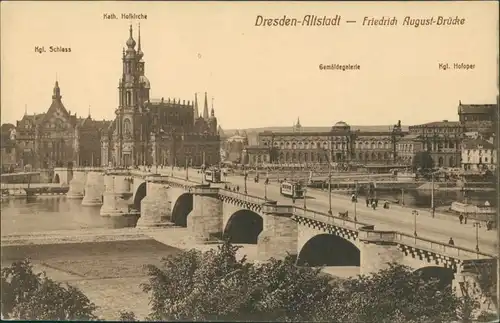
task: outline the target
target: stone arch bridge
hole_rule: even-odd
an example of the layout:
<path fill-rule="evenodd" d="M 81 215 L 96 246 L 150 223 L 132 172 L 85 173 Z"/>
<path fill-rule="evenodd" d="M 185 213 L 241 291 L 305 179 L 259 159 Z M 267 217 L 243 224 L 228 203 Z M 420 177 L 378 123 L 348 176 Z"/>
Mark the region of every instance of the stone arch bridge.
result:
<path fill-rule="evenodd" d="M 82 198 L 82 205 L 101 205 L 101 216 L 137 216 L 137 227 L 176 225 L 186 227 L 197 240 L 204 241 L 225 236 L 235 243 L 257 243 L 258 255 L 263 259 L 284 257 L 288 254 L 296 255 L 298 264 L 346 266 L 359 266 L 361 274 L 369 274 L 387 267 L 390 262 L 400 263 L 421 271 L 432 271 L 439 276 L 455 277 L 455 282 L 472 278 L 479 267 L 494 261 L 493 255 L 479 253 L 475 251 L 393 231 L 378 231 L 371 225 L 337 217 L 313 210 L 287 205 L 280 205 L 276 202 L 253 196 L 170 176 L 162 176 L 139 171 L 88 168 L 84 169 L 74 169 L 67 198 Z"/>

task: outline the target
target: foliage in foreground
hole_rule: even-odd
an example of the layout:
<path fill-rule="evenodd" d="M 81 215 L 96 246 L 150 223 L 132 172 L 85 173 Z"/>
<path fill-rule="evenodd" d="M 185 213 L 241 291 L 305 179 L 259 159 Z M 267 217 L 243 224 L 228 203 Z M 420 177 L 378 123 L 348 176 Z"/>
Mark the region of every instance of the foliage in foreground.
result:
<path fill-rule="evenodd" d="M 387 269 L 371 276 L 363 276 L 342 281 L 334 281 L 329 277 L 321 273 L 319 268 L 296 267 L 292 256 L 280 261 L 273 259 L 269 262 L 261 265 L 248 264 L 245 259 L 237 260 L 236 255 L 237 248 L 226 242 L 216 250 L 212 250 L 204 253 L 194 250 L 184 252 L 165 259 L 161 268 L 152 265 L 148 266 L 149 282 L 142 287 L 150 296 L 151 311 L 149 320 L 167 320 L 282 321 L 370 322 L 407 322 L 411 323 L 444 322 L 460 319 L 464 322 L 470 321 L 471 311 L 477 307 L 476 303 L 469 299 L 460 299 L 453 294 L 451 288 L 440 290 L 437 281 L 425 281 L 408 267 L 394 264 Z"/>
<path fill-rule="evenodd" d="M 44 273 L 34 274 L 32 266 L 28 260 L 15 262 L 9 267 L 2 268 L 1 273 L 1 309 L 2 317 L 6 319 L 35 320 L 93 320 L 98 318 L 94 315 L 96 307 L 80 290 L 69 285 L 64 286 L 46 277 Z"/>
<path fill-rule="evenodd" d="M 150 320 L 215 321 L 305 321 L 397 323 L 424 323 L 460 321 L 469 323 L 473 311 L 477 309 L 478 304 L 470 298 L 457 298 L 450 288 L 441 291 L 437 281 L 425 281 L 408 267 L 393 264 L 387 269 L 370 276 L 362 276 L 345 280 L 334 280 L 327 275 L 321 273 L 319 268 L 296 267 L 293 256 L 282 260 L 275 259 L 260 265 L 247 263 L 245 259 L 237 260 L 236 255 L 237 247 L 226 242 L 217 249 L 202 253 L 193 249 L 164 259 L 162 267 L 148 266 L 149 282 L 142 287 L 150 295 Z M 43 274 L 35 274 L 29 261 L 21 261 L 1 270 L 2 288 L 1 309 L 3 318 L 35 320 L 95 320 L 96 307 L 80 290 L 68 285 L 64 286 L 51 280 Z M 120 311 L 120 321 L 136 321 L 135 313 Z"/>

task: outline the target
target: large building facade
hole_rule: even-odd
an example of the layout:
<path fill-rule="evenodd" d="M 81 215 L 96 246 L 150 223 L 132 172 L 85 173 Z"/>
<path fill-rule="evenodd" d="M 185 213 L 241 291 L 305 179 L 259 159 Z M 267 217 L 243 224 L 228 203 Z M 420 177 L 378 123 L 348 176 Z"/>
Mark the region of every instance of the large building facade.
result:
<path fill-rule="evenodd" d="M 291 132 L 263 132 L 258 135 L 258 145 L 245 148 L 245 162 L 250 165 L 275 164 L 283 164 L 302 165 L 307 164 L 337 163 L 362 164 L 385 165 L 394 163 L 396 159 L 396 144 L 404 134 L 401 128 L 400 122 L 387 131 L 383 132 L 376 132 L 353 130 L 349 125 L 342 121 L 337 122 L 330 131 L 320 132 L 303 132 L 299 120 Z"/>
<path fill-rule="evenodd" d="M 107 129 L 102 132 L 101 145 L 102 165 L 125 167 L 143 165 L 189 165 L 198 166 L 204 164 L 216 164 L 220 162 L 220 138 L 218 132 L 217 121 L 212 104 L 210 116 L 208 110 L 207 93 L 205 97 L 203 115 L 198 115 L 198 102 L 196 94 L 194 101 L 175 99 L 163 99 L 155 100 L 150 98 L 150 83 L 145 74 L 145 67 L 139 30 L 137 49 L 133 34 L 132 26 L 130 26 L 130 35 L 122 54 L 123 70 L 122 76 L 119 81 L 119 104 L 115 112 L 116 117 Z"/>
<path fill-rule="evenodd" d="M 100 131 L 107 126 L 106 121 L 94 121 L 90 115 L 86 118 L 78 118 L 76 114 L 71 114 L 65 107 L 62 101 L 61 88 L 56 80 L 53 90 L 52 102 L 46 113 L 29 115 L 26 110 L 22 119 L 17 123 L 13 140 L 15 140 L 18 165 L 22 167 L 29 165 L 34 168 L 51 168 L 59 166 L 82 166 L 99 165 L 101 159 L 99 146 L 100 138 Z"/>

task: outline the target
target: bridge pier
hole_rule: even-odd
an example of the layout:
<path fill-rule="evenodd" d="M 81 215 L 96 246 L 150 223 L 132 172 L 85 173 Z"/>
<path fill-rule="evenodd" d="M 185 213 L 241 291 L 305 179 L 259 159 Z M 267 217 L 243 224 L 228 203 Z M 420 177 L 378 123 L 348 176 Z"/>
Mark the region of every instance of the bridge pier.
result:
<path fill-rule="evenodd" d="M 277 259 L 285 258 L 287 254 L 296 255 L 297 253 L 298 237 L 298 227 L 297 222 L 292 219 L 293 211 L 293 206 L 279 205 L 274 201 L 266 203 L 262 207 L 262 213 L 264 213 L 263 229 L 258 238 L 257 247 L 259 258 L 266 259 L 273 257 Z"/>
<path fill-rule="evenodd" d="M 222 234 L 223 216 L 223 202 L 217 198 L 219 188 L 212 187 L 209 184 L 199 185 L 192 188 L 193 198 L 193 209 L 187 219 L 187 227 L 196 241 L 208 241 L 213 239 L 212 236 L 219 236 Z"/>
<path fill-rule="evenodd" d="M 69 185 L 70 187 L 68 192 L 65 196 L 69 199 L 83 199 L 86 179 L 86 173 L 84 169 L 77 168 L 79 169 L 73 169 L 73 177 Z"/>
<path fill-rule="evenodd" d="M 103 194 L 103 201 L 100 213 L 101 216 L 121 216 L 130 215 L 129 200 L 133 193 L 131 192 L 130 177 L 122 174 L 108 173 L 103 178 L 105 190 Z"/>
<path fill-rule="evenodd" d="M 379 231 L 372 231 L 374 226 L 369 226 L 359 229 L 358 237 L 359 241 L 360 257 L 360 275 L 367 275 L 385 269 L 389 268 L 389 263 L 395 262 L 399 263 L 403 262 L 404 255 L 398 248 L 395 239 L 397 233 L 393 232 Z"/>
<path fill-rule="evenodd" d="M 146 195 L 141 202 L 141 213 L 138 221 L 136 227 L 155 227 L 168 225 L 170 224 L 172 214 L 168 207 L 168 195 L 169 187 L 167 179 L 159 176 L 151 176 L 146 179 Z"/>
<path fill-rule="evenodd" d="M 82 206 L 98 206 L 102 205 L 102 198 L 104 190 L 104 178 L 102 170 L 98 169 L 89 169 L 87 176 L 87 180 L 85 186 L 85 195 L 82 201 Z"/>

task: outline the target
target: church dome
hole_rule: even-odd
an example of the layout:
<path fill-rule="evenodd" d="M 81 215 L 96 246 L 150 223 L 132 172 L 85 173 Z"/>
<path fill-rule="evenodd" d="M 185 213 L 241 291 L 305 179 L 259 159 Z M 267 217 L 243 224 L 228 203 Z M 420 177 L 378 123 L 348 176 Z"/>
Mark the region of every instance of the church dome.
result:
<path fill-rule="evenodd" d="M 334 127 L 349 127 L 347 123 L 343 121 L 340 121 L 336 123 Z"/>

